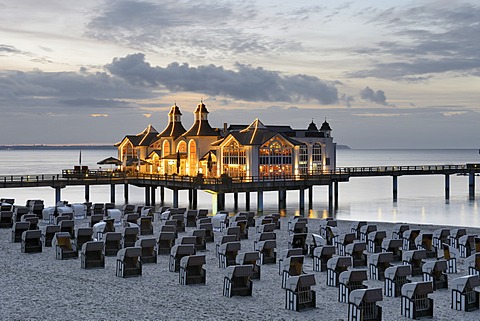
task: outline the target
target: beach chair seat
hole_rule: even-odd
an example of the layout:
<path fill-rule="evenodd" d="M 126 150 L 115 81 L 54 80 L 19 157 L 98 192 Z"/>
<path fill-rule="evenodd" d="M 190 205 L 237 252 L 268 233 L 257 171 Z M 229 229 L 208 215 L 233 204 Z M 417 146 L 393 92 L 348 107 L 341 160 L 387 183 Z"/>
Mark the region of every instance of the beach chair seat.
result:
<path fill-rule="evenodd" d="M 30 213 L 30 208 L 26 206 L 15 206 L 14 211 L 14 219 L 17 223 L 18 222 L 20 221 L 22 216 L 26 214 Z"/>
<path fill-rule="evenodd" d="M 382 289 L 380 288 L 372 288 L 370 289 L 361 289 L 353 290 L 350 294 L 349 298 L 348 321 L 365 321 L 369 320 L 374 321 L 382 321 L 382 307 L 376 303 L 383 300 Z"/>
<path fill-rule="evenodd" d="M 206 230 L 204 229 L 196 229 L 191 232 L 193 237 L 195 237 L 195 246 L 197 251 L 205 251 L 206 249 L 206 242 L 205 238 L 206 234 Z"/>
<path fill-rule="evenodd" d="M 103 214 L 92 214 L 90 217 L 90 227 L 92 227 L 96 224 L 102 221 L 104 217 Z"/>
<path fill-rule="evenodd" d="M 107 232 L 106 234 L 105 232 L 103 239 L 105 247 L 105 256 L 116 256 L 118 252 L 122 247 L 122 233 L 118 232 Z"/>
<path fill-rule="evenodd" d="M 73 220 L 63 220 L 59 223 L 60 227 L 60 231 L 69 233 L 71 238 L 74 239 L 75 237 L 75 221 Z"/>
<path fill-rule="evenodd" d="M 224 235 L 233 235 L 235 236 L 237 241 L 239 241 L 241 240 L 240 235 L 240 227 L 238 226 L 234 226 L 236 227 L 229 227 L 227 228 L 223 231 Z"/>
<path fill-rule="evenodd" d="M 252 296 L 253 282 L 252 283 L 251 278 L 253 271 L 253 267 L 250 265 L 234 265 L 232 266 L 228 266 L 225 270 L 224 282 L 223 287 L 223 295 L 227 297 L 238 296 Z"/>
<path fill-rule="evenodd" d="M 142 263 L 142 264 L 153 263 L 157 263 L 157 242 L 156 238 L 152 237 L 148 238 L 146 238 L 138 239 L 135 243 L 135 247 L 139 247 L 143 250 L 141 250 L 141 255 L 140 259 Z"/>
<path fill-rule="evenodd" d="M 170 219 L 176 221 L 176 226 L 177 232 L 185 232 L 185 230 L 184 215 L 182 214 L 174 214 L 176 215 L 172 215 Z"/>
<path fill-rule="evenodd" d="M 312 237 L 312 241 L 309 246 L 309 254 L 312 258 L 313 257 L 315 248 L 319 247 L 324 246 L 326 245 L 326 241 L 322 236 L 318 234 L 312 233 L 311 235 Z"/>
<path fill-rule="evenodd" d="M 195 226 L 200 227 L 201 224 L 212 223 L 212 218 L 210 217 L 201 217 L 203 218 L 198 218 L 196 222 L 197 225 Z"/>
<path fill-rule="evenodd" d="M 92 215 L 92 209 L 93 203 L 91 202 L 85 202 L 83 203 L 85 207 L 85 215 L 88 217 Z"/>
<path fill-rule="evenodd" d="M 239 229 L 239 239 L 248 239 L 248 232 L 247 221 L 246 219 L 244 220 L 238 220 L 233 222 L 231 226 L 232 227 L 238 227 Z"/>
<path fill-rule="evenodd" d="M 15 222 L 12 229 L 11 235 L 11 239 L 12 243 L 18 243 L 22 242 L 22 236 L 23 232 L 29 230 L 30 224 L 29 222 Z"/>
<path fill-rule="evenodd" d="M 289 235 L 288 248 L 298 248 L 302 249 L 302 255 L 307 255 L 308 253 L 308 246 L 306 242 L 307 234 L 308 233 L 295 233 Z"/>
<path fill-rule="evenodd" d="M 78 250 L 75 244 L 72 244 L 69 232 L 57 232 L 52 243 L 55 248 L 55 255 L 56 259 L 61 260 L 65 259 L 78 258 Z"/>
<path fill-rule="evenodd" d="M 75 244 L 77 248 L 77 249 L 81 249 L 84 243 L 93 240 L 93 228 L 89 227 L 79 227 L 76 232 L 76 239 Z"/>
<path fill-rule="evenodd" d="M 367 270 L 363 269 L 356 269 L 354 270 L 349 270 L 341 272 L 339 276 L 339 282 L 338 301 L 344 303 L 348 303 L 348 299 L 351 291 L 359 289 L 365 289 L 368 287 L 362 283 L 367 280 Z"/>
<path fill-rule="evenodd" d="M 276 240 L 266 240 L 262 241 L 257 242 L 257 249 L 260 253 L 260 263 L 261 265 L 266 264 L 275 264 L 276 262 L 276 254 L 275 249 L 277 245 Z"/>
<path fill-rule="evenodd" d="M 447 243 L 450 235 L 450 229 L 446 228 L 442 228 L 440 229 L 434 230 L 433 235 L 433 240 L 432 238 L 433 245 L 437 250 L 441 248 L 443 243 Z"/>
<path fill-rule="evenodd" d="M 431 261 L 427 261 L 423 264 L 422 268 L 423 276 L 423 281 L 427 281 L 432 282 L 434 291 L 438 289 L 444 288 L 448 288 L 448 278 L 446 272 L 447 268 L 447 264 L 446 260 L 440 259 L 442 260 Z"/>
<path fill-rule="evenodd" d="M 427 258 L 436 258 L 437 256 L 437 250 L 438 249 L 433 246 L 433 234 L 431 233 L 420 233 L 420 235 L 415 239 L 415 243 L 417 247 L 417 249 L 425 249 Z"/>
<path fill-rule="evenodd" d="M 413 282 L 403 285 L 401 292 L 401 315 L 408 318 L 417 319 L 425 317 L 433 317 L 433 299 L 429 298 L 427 294 L 433 293 L 433 286 L 431 282 Z"/>
<path fill-rule="evenodd" d="M 377 225 L 375 224 L 368 224 L 360 227 L 360 241 L 364 242 L 368 242 L 368 234 L 372 232 L 377 231 Z"/>
<path fill-rule="evenodd" d="M 327 245 L 334 245 L 337 243 L 337 239 L 340 234 L 340 230 L 336 227 L 330 226 L 326 226 L 325 231 L 325 237 Z"/>
<path fill-rule="evenodd" d="M 370 256 L 369 261 L 369 266 L 370 278 L 374 280 L 378 280 L 383 281 L 385 276 L 385 270 L 390 267 L 393 260 L 393 252 L 383 252 L 381 253 L 375 253 Z"/>
<path fill-rule="evenodd" d="M 458 238 L 458 248 L 460 252 L 460 257 L 462 258 L 466 258 L 472 255 L 475 251 L 476 246 L 475 246 L 477 235 L 475 234 L 467 234 L 469 235 L 464 235 Z"/>
<path fill-rule="evenodd" d="M 134 247 L 136 242 L 139 238 L 139 228 L 137 227 L 125 227 L 122 234 L 122 246 L 123 248 L 130 247 Z"/>
<path fill-rule="evenodd" d="M 237 239 L 235 235 L 223 235 L 220 239 L 216 244 L 215 247 L 215 253 L 217 258 L 218 256 L 219 250 L 221 245 L 228 242 L 233 242 L 237 241 Z"/>
<path fill-rule="evenodd" d="M 358 240 L 360 240 L 361 236 L 361 227 L 367 225 L 367 222 L 365 221 L 356 221 L 351 224 L 350 232 L 353 233 L 355 233 L 357 241 Z"/>
<path fill-rule="evenodd" d="M 206 259 L 205 255 L 191 255 L 189 256 L 185 256 L 181 258 L 180 262 L 179 279 L 179 283 L 183 285 L 198 284 L 206 284 L 206 271 L 204 267 L 206 263 Z"/>
<path fill-rule="evenodd" d="M 280 276 L 282 275 L 283 267 L 283 261 L 287 258 L 291 256 L 302 256 L 303 254 L 303 250 L 300 248 L 291 248 L 289 249 L 285 249 L 281 251 L 279 255 L 277 255 L 278 259 L 278 263 L 279 269 L 278 267 L 278 272 Z"/>
<path fill-rule="evenodd" d="M 124 220 L 123 218 L 124 223 L 124 227 L 128 226 L 131 224 L 129 223 L 137 224 L 139 217 L 140 217 L 138 213 L 131 212 L 133 213 L 125 214 L 124 216 Z"/>
<path fill-rule="evenodd" d="M 178 236 L 178 234 L 176 226 L 176 220 L 167 220 L 164 225 L 161 226 L 160 231 L 161 232 L 172 232 L 175 234 L 175 238 L 179 237 Z"/>
<path fill-rule="evenodd" d="M 258 248 L 257 244 L 262 241 L 269 240 L 276 240 L 276 233 L 274 232 L 261 232 L 263 233 L 258 233 L 255 235 L 254 246 L 254 250 L 258 250 Z"/>
<path fill-rule="evenodd" d="M 463 311 L 470 312 L 479 309 L 479 292 L 474 289 L 480 286 L 480 278 L 475 275 L 468 275 L 466 276 L 460 277 L 452 280 L 450 287 L 451 287 L 451 308 L 459 311 Z"/>
<path fill-rule="evenodd" d="M 322 237 L 326 238 L 326 227 L 329 226 L 333 227 L 337 227 L 337 221 L 331 217 L 325 219 L 322 219 L 320 222 L 319 232 Z"/>
<path fill-rule="evenodd" d="M 334 244 L 333 244 L 336 248 L 337 253 L 341 256 L 345 256 L 346 255 L 345 250 L 346 246 L 354 242 L 356 238 L 355 237 L 355 233 L 344 233 L 336 236 L 334 240 Z"/>
<path fill-rule="evenodd" d="M 446 260 L 447 264 L 447 273 L 451 274 L 453 273 L 457 273 L 457 258 L 460 257 L 459 251 L 456 248 L 445 243 L 442 244 L 443 255 L 442 257 L 438 257 L 439 259 L 442 258 Z"/>
<path fill-rule="evenodd" d="M 215 238 L 213 228 L 213 224 L 211 223 L 202 223 L 198 225 L 198 229 L 206 230 L 205 231 L 205 236 L 204 238 L 205 242 L 214 242 Z"/>
<path fill-rule="evenodd" d="M 81 257 L 81 268 L 86 269 L 105 268 L 104 241 L 88 241 L 82 245 L 80 257 Z"/>
<path fill-rule="evenodd" d="M 29 222 L 30 224 L 29 230 L 35 230 L 39 229 L 39 225 L 38 227 L 39 222 L 39 218 L 37 217 L 33 214 L 26 214 L 22 217 L 21 221 Z"/>
<path fill-rule="evenodd" d="M 327 263 L 327 277 L 326 282 L 327 286 L 335 287 L 339 287 L 339 276 L 342 272 L 347 270 L 348 268 L 352 266 L 352 258 L 349 256 L 336 256 L 329 259 Z"/>
<path fill-rule="evenodd" d="M 42 234 L 40 230 L 26 230 L 22 233 L 21 242 L 21 252 L 24 253 L 41 253 L 42 251 L 42 242 L 41 240 Z"/>
<path fill-rule="evenodd" d="M 196 237 L 194 236 L 183 236 L 177 240 L 177 244 L 189 244 L 195 246 L 196 246 Z"/>
<path fill-rule="evenodd" d="M 55 234 L 55 233 L 60 232 L 60 226 L 56 225 L 48 225 L 43 228 L 42 238 L 43 236 L 43 243 L 45 247 L 52 247 L 52 242 L 54 238 Z"/>
<path fill-rule="evenodd" d="M 218 211 L 212 218 L 212 222 L 214 230 L 222 232 L 225 227 L 228 226 L 228 212 L 222 211 Z"/>
<path fill-rule="evenodd" d="M 129 277 L 142 276 L 142 263 L 140 259 L 142 252 L 142 247 L 125 247 L 127 248 L 120 249 L 117 254 L 116 267 L 116 276 L 125 278 Z"/>
<path fill-rule="evenodd" d="M 93 215 L 102 215 L 102 218 L 104 215 L 104 210 L 103 212 L 104 207 L 104 203 L 94 203 L 93 206 Z"/>
<path fill-rule="evenodd" d="M 303 274 L 303 270 L 304 256 L 302 255 L 293 255 L 284 259 L 282 265 L 282 288 L 285 289 L 287 281 L 288 278 L 292 276 L 297 276 Z"/>
<path fill-rule="evenodd" d="M 123 204 L 122 210 L 124 218 L 126 218 L 127 215 L 134 214 L 135 212 L 135 205 L 133 204 L 125 204 L 124 206 Z"/>
<path fill-rule="evenodd" d="M 170 253 L 169 264 L 169 271 L 174 272 L 179 272 L 180 268 L 180 261 L 182 257 L 191 255 L 195 255 L 196 253 L 194 245 L 190 244 L 179 244 L 173 246 Z"/>
<path fill-rule="evenodd" d="M 368 252 L 373 253 L 380 253 L 382 250 L 382 242 L 385 238 L 386 240 L 387 235 L 386 231 L 373 231 L 367 235 L 367 248 Z"/>
<path fill-rule="evenodd" d="M 410 229 L 405 231 L 404 230 L 402 241 L 403 239 L 403 246 L 402 250 L 406 251 L 413 250 L 417 249 L 415 242 L 415 240 L 419 235 L 421 231 L 419 230 L 421 229 Z"/>
<path fill-rule="evenodd" d="M 345 252 L 346 256 L 351 256 L 353 261 L 353 267 L 358 267 L 367 266 L 367 262 L 366 247 L 367 247 L 365 242 L 355 242 L 348 244 L 345 248 Z"/>
<path fill-rule="evenodd" d="M 258 263 L 258 262 L 260 258 L 260 254 L 257 250 L 252 252 L 246 252 L 238 253 L 236 257 L 236 264 L 239 265 L 252 265 L 252 274 L 251 279 L 260 279 L 261 273 L 261 267 Z"/>
<path fill-rule="evenodd" d="M 161 231 L 159 235 L 157 245 L 158 243 L 158 254 L 170 254 L 171 250 L 175 243 L 176 236 L 174 232 L 162 231 Z"/>
<path fill-rule="evenodd" d="M 381 246 L 382 252 L 391 252 L 393 256 L 393 262 L 401 262 L 402 260 L 402 253 L 403 241 L 400 239 L 396 239 L 384 238 Z"/>
<path fill-rule="evenodd" d="M 143 216 L 138 219 L 138 224 L 140 228 L 140 235 L 153 235 L 154 233 L 153 221 L 153 217 L 151 216 Z"/>
<path fill-rule="evenodd" d="M 324 246 L 317 247 L 314 249 L 313 258 L 313 270 L 317 272 L 322 272 L 327 271 L 327 262 L 332 258 L 335 253 L 335 247 L 332 245 L 326 245 Z"/>
<path fill-rule="evenodd" d="M 468 274 L 471 275 L 479 275 L 480 277 L 480 253 L 475 253 L 465 259 L 464 263 L 468 268 Z"/>
<path fill-rule="evenodd" d="M 308 233 L 307 221 L 305 220 L 298 220 L 291 222 L 291 223 L 289 231 L 289 236 L 290 234 L 301 233 Z"/>
<path fill-rule="evenodd" d="M 197 215 L 197 221 L 198 219 L 207 218 L 208 214 L 208 209 L 199 209 Z"/>
<path fill-rule="evenodd" d="M 392 239 L 398 239 L 402 240 L 403 238 L 403 233 L 408 230 L 410 228 L 408 224 L 401 223 L 395 225 L 392 232 Z"/>
<path fill-rule="evenodd" d="M 309 309 L 312 309 L 316 307 L 316 292 L 311 289 L 316 283 L 314 274 L 302 274 L 304 275 L 294 276 L 287 279 L 285 287 L 286 293 L 285 304 L 285 308 L 289 310 L 296 311 L 301 311 Z"/>
<path fill-rule="evenodd" d="M 113 203 L 104 203 L 103 206 L 104 204 L 102 211 L 104 216 L 108 217 L 109 215 L 110 217 L 109 210 L 111 210 L 115 209 L 115 204 Z M 121 218 L 121 214 L 120 212 L 120 216 Z"/>
<path fill-rule="evenodd" d="M 13 226 L 13 211 L 1 211 L 0 214 L 0 228 L 12 228 Z"/>
<path fill-rule="evenodd" d="M 198 214 L 198 210 L 187 210 L 184 215 L 185 215 L 186 228 L 187 227 L 196 227 L 196 222 Z"/>
<path fill-rule="evenodd" d="M 426 255 L 426 251 L 424 249 L 420 250 L 404 251 L 402 254 L 402 260 L 404 265 L 408 265 L 407 264 L 411 265 L 412 271 L 412 276 L 420 276 L 423 274 L 422 269 L 424 262 L 423 260 L 427 258 Z"/>
<path fill-rule="evenodd" d="M 386 296 L 391 297 L 397 297 L 401 295 L 401 289 L 404 284 L 412 282 L 406 277 L 411 276 L 412 272 L 410 265 L 396 265 L 386 268 L 384 274 L 385 275 L 384 284 L 384 291 Z"/>
<path fill-rule="evenodd" d="M 462 236 L 467 235 L 466 229 L 464 228 L 454 228 L 456 229 L 451 229 L 450 234 L 448 238 L 448 243 L 449 245 L 458 249 L 459 245 L 458 244 L 459 238 Z"/>
<path fill-rule="evenodd" d="M 256 231 L 257 234 L 269 232 L 274 232 L 276 228 L 274 227 L 276 227 L 275 223 L 271 222 L 273 223 L 269 223 L 258 225 L 257 224 Z"/>
<path fill-rule="evenodd" d="M 222 244 L 221 245 L 219 249 L 218 255 L 219 263 L 219 267 L 224 268 L 225 268 L 231 265 L 235 265 L 236 263 L 236 257 L 241 248 L 241 244 L 238 240 L 233 242 L 229 242 Z"/>

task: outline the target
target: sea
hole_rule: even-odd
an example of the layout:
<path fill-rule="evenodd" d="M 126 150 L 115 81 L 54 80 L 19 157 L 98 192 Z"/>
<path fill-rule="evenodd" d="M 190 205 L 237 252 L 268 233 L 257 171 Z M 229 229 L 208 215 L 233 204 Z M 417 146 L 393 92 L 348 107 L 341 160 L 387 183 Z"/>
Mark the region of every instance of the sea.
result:
<path fill-rule="evenodd" d="M 393 202 L 392 177 L 371 177 L 351 178 L 349 182 L 339 182 L 339 203 L 333 214 L 328 213 L 328 186 L 318 186 L 314 188 L 312 210 L 308 211 L 308 203 L 306 215 L 311 218 L 324 218 L 332 215 L 338 219 L 415 223 L 475 227 L 480 227 L 479 207 L 480 189 L 480 181 L 476 176 L 476 200 L 469 200 L 468 189 L 468 176 L 452 175 L 450 179 L 450 200 L 445 199 L 444 175 L 426 175 L 424 176 L 402 176 L 398 178 L 398 200 Z M 80 163 L 92 169 L 111 169 L 110 165 L 98 165 L 97 162 L 110 156 L 117 157 L 117 151 L 113 148 L 102 148 L 78 150 L 74 148 L 52 148 L 48 149 L 0 149 L 0 176 L 19 175 L 59 174 L 63 169 L 71 169 Z M 479 149 L 337 149 L 337 167 L 405 166 L 430 165 L 458 165 L 470 163 L 480 163 Z M 27 199 L 43 199 L 46 206 L 53 206 L 55 201 L 55 190 L 49 187 L 0 189 L 0 198 L 14 198 L 17 205 L 24 205 Z M 71 203 L 84 203 L 84 187 L 70 186 L 61 190 L 61 198 Z M 110 186 L 90 186 L 90 201 L 94 203 L 110 202 Z M 264 192 L 264 214 L 278 212 L 278 196 L 276 192 Z M 299 191 L 288 191 L 286 215 L 299 215 Z M 144 204 L 144 189 L 130 185 L 129 190 L 129 204 Z M 239 209 L 233 209 L 233 194 L 226 194 L 226 210 L 232 212 L 245 210 L 245 193 L 239 193 Z M 206 208 L 213 212 L 211 193 L 198 191 L 198 208 Z M 115 194 L 116 206 L 124 205 L 123 186 L 117 186 Z M 179 207 L 188 207 L 188 193 L 182 190 L 179 194 Z M 173 196 L 170 190 L 165 189 L 165 205 L 172 205 Z M 252 193 L 250 197 L 252 210 L 256 208 L 256 193 Z M 160 201 L 160 196 L 156 194 L 156 200 Z M 304 200 L 308 201 L 307 194 Z"/>

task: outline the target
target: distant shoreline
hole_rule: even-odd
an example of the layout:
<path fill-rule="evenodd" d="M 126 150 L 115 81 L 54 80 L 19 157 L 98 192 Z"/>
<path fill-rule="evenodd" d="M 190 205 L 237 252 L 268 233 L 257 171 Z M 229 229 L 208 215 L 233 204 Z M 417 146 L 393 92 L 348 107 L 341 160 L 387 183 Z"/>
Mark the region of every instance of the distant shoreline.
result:
<path fill-rule="evenodd" d="M 41 145 L 0 145 L 0 150 L 60 150 L 58 149 L 67 150 L 99 150 L 110 149 L 115 150 L 118 148 L 113 145 L 45 145 L 39 144 Z"/>

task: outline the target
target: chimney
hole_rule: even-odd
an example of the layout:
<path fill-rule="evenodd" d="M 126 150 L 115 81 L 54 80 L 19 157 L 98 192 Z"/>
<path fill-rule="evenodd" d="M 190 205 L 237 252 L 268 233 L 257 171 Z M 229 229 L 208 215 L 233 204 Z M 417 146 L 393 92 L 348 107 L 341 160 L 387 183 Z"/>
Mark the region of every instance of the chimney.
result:
<path fill-rule="evenodd" d="M 228 127 L 227 123 L 224 123 L 223 126 L 223 133 L 225 137 L 227 133 L 227 125 Z"/>

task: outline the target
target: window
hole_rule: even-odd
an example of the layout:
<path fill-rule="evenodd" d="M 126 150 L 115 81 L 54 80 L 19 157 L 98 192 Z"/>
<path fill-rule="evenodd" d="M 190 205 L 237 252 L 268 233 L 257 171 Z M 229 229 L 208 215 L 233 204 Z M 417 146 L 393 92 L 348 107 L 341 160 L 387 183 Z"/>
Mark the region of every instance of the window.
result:
<path fill-rule="evenodd" d="M 197 159 L 196 142 L 193 140 L 192 139 L 189 143 L 189 165 L 190 175 L 194 176 L 197 175 Z"/>
<path fill-rule="evenodd" d="M 279 141 L 275 139 L 272 139 L 261 147 L 259 151 L 259 162 L 260 166 L 259 171 L 261 176 L 291 175 L 292 173 L 292 148 L 283 144 Z"/>
<path fill-rule="evenodd" d="M 223 173 L 227 173 L 230 177 L 238 177 L 242 176 L 243 178 L 246 174 L 246 158 L 245 149 L 239 145 L 236 141 L 233 141 L 228 145 L 222 148 L 223 154 Z"/>
<path fill-rule="evenodd" d="M 166 139 L 163 143 L 162 154 L 163 152 L 163 157 L 165 157 L 169 155 L 170 155 L 170 144 Z"/>
<path fill-rule="evenodd" d="M 317 172 L 322 170 L 322 148 L 320 143 L 314 143 L 312 147 L 312 168 L 313 172 Z"/>
<path fill-rule="evenodd" d="M 300 148 L 299 155 L 299 174 L 306 174 L 308 171 L 308 148 L 306 145 L 302 145 Z"/>

